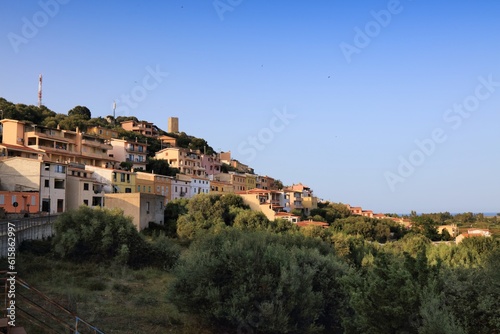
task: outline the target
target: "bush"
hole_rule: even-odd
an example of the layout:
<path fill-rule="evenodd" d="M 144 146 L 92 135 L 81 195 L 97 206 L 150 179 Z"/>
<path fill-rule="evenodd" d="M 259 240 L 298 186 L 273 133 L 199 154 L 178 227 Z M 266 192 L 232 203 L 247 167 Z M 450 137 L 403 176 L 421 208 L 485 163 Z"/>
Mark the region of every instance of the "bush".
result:
<path fill-rule="evenodd" d="M 54 225 L 55 233 L 53 240 L 53 245 L 55 253 L 63 258 L 79 261 L 109 262 L 113 261 L 120 264 L 127 264 L 133 268 L 152 266 L 168 269 L 173 266 L 180 254 L 180 247 L 165 237 L 158 238 L 152 243 L 148 243 L 139 233 L 129 217 L 124 217 L 122 210 L 93 209 L 83 206 L 76 210 L 66 212 L 59 216 Z"/>
<path fill-rule="evenodd" d="M 340 315 L 346 296 L 339 282 L 349 269 L 330 254 L 322 254 L 326 249 L 317 250 L 313 245 L 319 245 L 321 241 L 299 236 L 279 235 L 258 231 L 248 231 L 242 232 L 235 229 L 228 229 L 216 234 L 208 234 L 194 241 L 189 250 L 175 269 L 176 279 L 169 292 L 170 297 L 179 307 L 197 315 L 219 326 L 248 331 L 254 329 L 264 333 L 298 333 L 322 331 L 335 332 L 340 331 Z"/>
<path fill-rule="evenodd" d="M 110 260 L 114 258 L 119 254 L 123 256 L 123 246 L 127 246 L 131 253 L 139 247 L 143 246 L 145 242 L 141 237 L 132 222 L 130 218 L 124 216 L 121 210 L 93 209 L 82 205 L 78 210 L 68 211 L 59 216 L 54 225 L 55 233 L 53 243 L 55 252 L 62 257 L 77 260 L 101 260 L 105 259 Z"/>

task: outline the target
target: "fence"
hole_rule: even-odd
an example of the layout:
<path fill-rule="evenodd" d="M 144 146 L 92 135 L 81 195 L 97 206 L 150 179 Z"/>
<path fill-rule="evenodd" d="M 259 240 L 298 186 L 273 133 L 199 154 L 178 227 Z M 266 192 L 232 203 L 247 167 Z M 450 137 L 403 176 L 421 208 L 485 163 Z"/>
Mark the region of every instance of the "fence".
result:
<path fill-rule="evenodd" d="M 7 257 L 8 243 L 8 226 L 14 226 L 16 239 L 16 248 L 18 248 L 22 241 L 27 240 L 42 239 L 47 238 L 53 235 L 53 224 L 57 217 L 57 216 L 47 216 L 43 217 L 25 218 L 21 219 L 0 221 L 0 258 Z"/>

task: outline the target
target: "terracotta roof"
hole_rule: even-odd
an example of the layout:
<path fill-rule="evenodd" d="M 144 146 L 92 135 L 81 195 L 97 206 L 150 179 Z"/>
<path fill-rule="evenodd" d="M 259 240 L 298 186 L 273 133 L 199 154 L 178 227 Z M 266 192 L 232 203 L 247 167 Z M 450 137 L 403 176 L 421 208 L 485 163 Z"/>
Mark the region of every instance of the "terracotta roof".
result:
<path fill-rule="evenodd" d="M 309 221 L 302 221 L 297 223 L 297 225 L 301 227 L 312 226 L 317 226 L 325 228 L 328 228 L 329 224 L 325 222 Z"/>

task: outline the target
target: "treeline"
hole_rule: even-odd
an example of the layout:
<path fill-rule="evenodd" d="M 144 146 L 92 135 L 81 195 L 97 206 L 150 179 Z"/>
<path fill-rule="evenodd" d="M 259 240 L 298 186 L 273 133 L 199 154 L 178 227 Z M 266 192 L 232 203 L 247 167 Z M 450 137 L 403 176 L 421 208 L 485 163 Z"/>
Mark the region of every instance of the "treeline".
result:
<path fill-rule="evenodd" d="M 144 233 L 138 233 L 129 219 L 117 211 L 93 210 L 83 207 L 76 211 L 65 213 L 58 218 L 50 252 L 54 256 L 75 261 L 92 261 L 107 264 L 116 263 L 134 268 L 155 267 L 170 272 L 176 279 L 166 287 L 168 300 L 215 332 L 278 333 L 500 333 L 500 268 L 497 264 L 500 248 L 498 239 L 484 237 L 468 238 L 459 244 L 433 244 L 423 230 L 408 231 L 387 220 L 366 220 L 332 211 L 337 205 L 327 209 L 334 218 L 329 228 L 309 227 L 302 228 L 283 220 L 270 221 L 260 212 L 251 211 L 238 195 L 198 195 L 189 200 L 175 200 L 168 204 L 165 213 L 165 226 L 153 226 Z"/>

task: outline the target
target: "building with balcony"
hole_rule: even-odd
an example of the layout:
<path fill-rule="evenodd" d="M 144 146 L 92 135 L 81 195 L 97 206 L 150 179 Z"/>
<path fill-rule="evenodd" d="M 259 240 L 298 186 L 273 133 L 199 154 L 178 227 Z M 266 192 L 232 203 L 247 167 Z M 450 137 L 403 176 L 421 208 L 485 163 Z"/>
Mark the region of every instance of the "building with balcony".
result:
<path fill-rule="evenodd" d="M 152 123 L 145 121 L 141 121 L 130 120 L 122 122 L 121 121 L 121 126 L 124 130 L 129 131 L 146 136 L 147 137 L 158 137 L 159 133 L 159 131 L 157 127 Z"/>
<path fill-rule="evenodd" d="M 242 197 L 245 204 L 249 205 L 252 210 L 260 211 L 264 213 L 268 219 L 272 221 L 278 218 L 282 218 L 286 215 L 290 216 L 290 213 L 282 213 L 285 208 L 288 201 L 286 194 L 282 191 L 266 190 L 256 188 L 247 191 L 235 192 Z"/>
<path fill-rule="evenodd" d="M 176 148 L 166 148 L 156 152 L 155 157 L 157 159 L 162 159 L 167 161 L 170 167 L 179 169 L 180 173 L 191 176 L 205 177 L 206 173 L 205 169 L 202 165 L 201 153 L 199 150 L 195 150 L 180 148 L 174 147 Z"/>
<path fill-rule="evenodd" d="M 313 196 L 313 192 L 310 188 L 306 186 L 301 183 L 295 184 L 289 187 L 284 188 L 284 191 L 289 194 L 290 198 L 290 211 L 296 209 L 301 211 L 305 216 L 309 215 L 311 210 L 317 208 L 317 198 Z"/>
<path fill-rule="evenodd" d="M 138 169 L 142 168 L 144 170 L 146 169 L 147 161 L 147 144 L 129 140 L 121 139 L 115 139 L 111 139 L 112 150 L 108 151 L 109 157 L 121 162 L 132 162 L 132 169 Z"/>
<path fill-rule="evenodd" d="M 48 161 L 64 163 L 79 163 L 97 166 L 110 166 L 115 163 L 115 159 L 110 159 L 107 152 L 112 148 L 109 142 L 102 138 L 80 132 L 79 130 L 73 131 L 49 128 L 25 122 L 14 120 L 6 119 L 1 121 L 3 130 L 2 141 L 0 145 L 0 154 L 4 156 L 16 156 Z"/>
<path fill-rule="evenodd" d="M 256 178 L 256 188 L 267 190 L 277 190 L 279 189 L 275 189 L 274 183 L 275 179 L 268 176 L 263 176 L 257 175 Z"/>
<path fill-rule="evenodd" d="M 201 157 L 201 164 L 203 168 L 204 168 L 207 175 L 212 175 L 221 173 L 221 171 L 222 163 L 220 159 L 220 154 L 216 153 L 211 155 L 206 154 L 202 154 Z"/>
<path fill-rule="evenodd" d="M 161 145 L 161 148 L 176 147 L 177 140 L 176 138 L 165 135 L 158 137 L 159 140 Z"/>
<path fill-rule="evenodd" d="M 171 179 L 171 184 L 170 191 L 171 199 L 169 200 L 173 200 L 182 198 L 186 198 L 186 199 L 191 197 L 191 177 L 186 175 L 181 174 L 177 174 L 175 178 Z"/>
<path fill-rule="evenodd" d="M 91 134 L 87 134 L 79 133 L 80 140 L 81 144 L 80 146 L 81 150 L 81 158 L 77 159 L 79 163 L 87 165 L 98 166 L 110 168 L 114 167 L 117 162 L 114 158 L 110 158 L 108 152 L 113 150 L 110 140 L 102 138 L 96 136 Z"/>
<path fill-rule="evenodd" d="M 208 194 L 210 191 L 210 182 L 208 178 L 204 177 L 191 176 L 191 194 L 190 198 L 198 194 Z"/>

